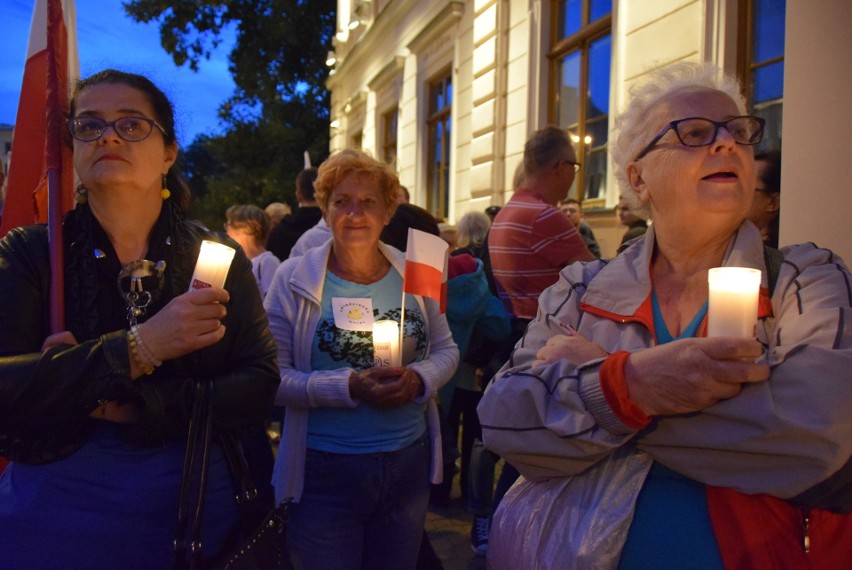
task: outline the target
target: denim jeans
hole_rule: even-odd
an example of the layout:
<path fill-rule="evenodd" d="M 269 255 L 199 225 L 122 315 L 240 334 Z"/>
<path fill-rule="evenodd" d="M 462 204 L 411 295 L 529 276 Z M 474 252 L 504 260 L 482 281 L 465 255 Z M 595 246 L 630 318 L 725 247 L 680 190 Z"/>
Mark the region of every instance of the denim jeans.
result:
<path fill-rule="evenodd" d="M 341 454 L 307 450 L 304 489 L 299 503 L 291 504 L 288 513 L 288 543 L 294 565 L 298 569 L 376 569 L 401 570 L 414 568 L 421 542 L 428 504 L 430 455 L 428 437 L 424 435 L 414 443 L 396 452 L 360 454 Z"/>

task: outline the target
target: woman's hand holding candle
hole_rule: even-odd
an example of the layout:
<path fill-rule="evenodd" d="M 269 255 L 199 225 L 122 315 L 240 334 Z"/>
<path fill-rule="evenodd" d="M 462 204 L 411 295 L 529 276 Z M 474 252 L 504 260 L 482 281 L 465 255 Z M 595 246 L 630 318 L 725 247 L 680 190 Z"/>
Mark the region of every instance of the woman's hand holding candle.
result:
<path fill-rule="evenodd" d="M 410 369 L 399 367 L 375 367 L 359 372 L 354 372 L 350 375 L 349 382 L 350 393 L 353 397 L 376 407 L 385 408 L 394 408 L 411 402 L 424 393 L 425 387 L 420 377 Z"/>
<path fill-rule="evenodd" d="M 223 338 L 226 331 L 222 321 L 227 313 L 226 304 L 230 297 L 226 290 L 216 287 L 211 287 L 185 293 L 171 300 L 166 306 L 147 321 L 139 325 L 139 330 L 144 342 L 155 358 L 164 361 L 176 358 L 214 344 Z"/>

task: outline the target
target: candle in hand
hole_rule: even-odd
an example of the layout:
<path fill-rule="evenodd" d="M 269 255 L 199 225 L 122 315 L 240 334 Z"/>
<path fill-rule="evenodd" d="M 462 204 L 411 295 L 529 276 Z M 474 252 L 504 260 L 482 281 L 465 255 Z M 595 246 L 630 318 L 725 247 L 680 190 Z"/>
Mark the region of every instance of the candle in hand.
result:
<path fill-rule="evenodd" d="M 709 285 L 709 297 L 707 337 L 724 337 L 753 338 L 757 318 L 758 296 L 762 273 L 757 269 L 734 267 L 711 268 L 708 275 Z"/>
<path fill-rule="evenodd" d="M 214 286 L 223 288 L 229 268 L 235 253 L 234 248 L 212 241 L 204 240 L 201 244 L 201 248 L 195 269 L 190 284 L 190 291 Z"/>
<path fill-rule="evenodd" d="M 400 350 L 399 325 L 395 321 L 389 320 L 382 320 L 374 322 L 373 327 L 374 365 L 380 367 L 401 366 Z"/>

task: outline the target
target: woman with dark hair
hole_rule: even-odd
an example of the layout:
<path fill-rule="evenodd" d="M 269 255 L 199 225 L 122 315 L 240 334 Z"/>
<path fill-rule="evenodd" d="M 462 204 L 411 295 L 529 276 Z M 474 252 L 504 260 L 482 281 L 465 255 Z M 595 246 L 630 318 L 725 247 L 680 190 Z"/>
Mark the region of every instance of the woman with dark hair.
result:
<path fill-rule="evenodd" d="M 164 94 L 146 78 L 108 69 L 80 82 L 74 93 L 68 127 L 72 139 L 75 170 L 80 181 L 77 207 L 64 219 L 64 287 L 66 331 L 49 335 L 48 320 L 50 266 L 45 225 L 15 228 L 0 241 L 0 453 L 13 460 L 0 479 L 0 560 L 9 568 L 125 568 L 160 570 L 172 564 L 179 495 L 195 381 L 207 381 L 213 386 L 213 432 L 202 531 L 204 557 L 215 556 L 238 517 L 227 461 L 238 447 L 237 438 L 253 428 L 261 429 L 277 385 L 275 349 L 248 259 L 238 250 L 223 285 L 188 291 L 202 240 L 231 241 L 183 218 L 190 194 L 173 167 L 178 154 L 172 106 Z"/>
<path fill-rule="evenodd" d="M 780 210 L 781 170 L 781 156 L 780 151 L 766 151 L 755 155 L 755 164 L 757 175 L 757 182 L 754 193 L 754 200 L 748 214 L 748 219 L 757 226 L 766 245 L 776 248 L 778 247 Z"/>

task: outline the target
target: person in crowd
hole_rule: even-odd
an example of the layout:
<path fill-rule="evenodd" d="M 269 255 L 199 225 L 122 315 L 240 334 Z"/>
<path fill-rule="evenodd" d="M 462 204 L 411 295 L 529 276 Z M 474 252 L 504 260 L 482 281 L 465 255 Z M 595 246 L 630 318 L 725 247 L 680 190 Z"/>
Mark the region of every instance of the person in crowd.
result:
<path fill-rule="evenodd" d="M 756 154 L 755 161 L 757 173 L 757 183 L 755 189 L 754 200 L 748 215 L 748 219 L 757 226 L 766 245 L 774 248 L 778 247 L 780 208 L 781 170 L 781 155 L 779 151 L 769 151 Z"/>
<path fill-rule="evenodd" d="M 453 338 L 460 350 L 460 357 L 464 358 L 468 344 L 476 327 L 490 327 L 489 334 L 497 338 L 508 333 L 508 320 L 499 301 L 490 294 L 481 271 L 481 263 L 465 252 L 457 250 L 449 259 L 447 291 L 447 319 Z M 441 423 L 443 462 L 443 482 L 431 486 L 430 505 L 444 507 L 450 505 L 452 485 L 456 470 L 456 461 L 459 457 L 458 442 L 458 422 L 454 425 L 447 415 L 457 404 L 454 387 L 459 376 L 458 371 L 439 391 L 439 407 Z M 434 217 L 426 210 L 411 204 L 400 204 L 382 233 L 381 241 L 402 251 L 407 249 L 408 229 L 412 228 L 439 236 L 439 227 Z M 428 536 L 424 533 L 416 568 L 425 570 L 442 567 L 433 550 Z M 466 475 L 467 464 L 462 455 L 462 480 Z M 494 310 L 503 318 L 495 321 L 493 317 Z M 490 304 L 482 294 L 482 290 L 493 300 Z M 466 489 L 462 483 L 462 500 Z M 475 406 L 472 414 L 475 418 Z"/>
<path fill-rule="evenodd" d="M 478 408 L 487 446 L 510 460 L 527 478 L 510 492 L 541 489 L 565 476 L 571 479 L 557 505 L 560 510 L 579 508 L 590 516 L 572 530 L 564 526 L 557 538 L 581 557 L 559 560 L 559 567 L 591 566 L 629 568 L 824 568 L 848 566 L 852 556 L 852 487 L 852 337 L 848 269 L 834 253 L 807 243 L 783 248 L 783 264 L 766 250 L 758 230 L 747 220 L 756 182 L 753 146 L 762 140 L 764 119 L 748 115 L 738 82 L 709 64 L 679 63 L 658 70 L 634 88 L 627 109 L 619 119 L 613 155 L 615 174 L 631 210 L 651 214 L 655 224 L 611 261 L 570 265 L 539 299 L 539 312 L 506 366 L 491 384 Z M 708 269 L 721 266 L 753 267 L 763 272 L 755 338 L 707 337 Z M 496 539 L 530 514 L 510 507 L 509 494 L 492 525 L 493 568 L 512 568 L 512 555 L 524 552 L 528 533 L 510 545 Z M 621 491 L 601 502 L 599 493 L 585 494 L 590 488 Z"/>
<path fill-rule="evenodd" d="M 315 197 L 314 184 L 317 177 L 317 168 L 310 167 L 303 170 L 297 175 L 295 183 L 298 206 L 294 213 L 284 217 L 278 225 L 270 231 L 265 247 L 281 260 L 286 260 L 289 256 L 292 248 L 299 238 L 301 236 L 320 221 L 322 214 Z"/>
<path fill-rule="evenodd" d="M 493 224 L 494 219 L 501 209 L 501 206 L 495 205 L 486 207 L 484 211 L 489 218 Z"/>
<path fill-rule="evenodd" d="M 584 215 L 581 201 L 572 198 L 568 198 L 560 203 L 560 208 L 568 217 L 580 233 L 586 246 L 595 258 L 601 258 L 600 248 L 598 244 L 592 228 L 584 221 Z"/>
<path fill-rule="evenodd" d="M 301 256 L 308 250 L 323 244 L 332 238 L 331 230 L 322 217 L 317 224 L 302 234 L 291 249 L 290 254 L 290 258 Z"/>
<path fill-rule="evenodd" d="M 202 239 L 223 241 L 239 250 L 234 242 L 183 218 L 191 196 L 174 168 L 178 153 L 172 105 L 163 92 L 145 77 L 107 69 L 79 82 L 73 94 L 68 124 L 75 168 L 80 183 L 77 206 L 63 221 L 65 331 L 48 334 L 50 263 L 45 225 L 14 228 L 0 242 L 0 453 L 12 461 L 0 478 L 0 555 L 4 568 L 133 568 L 159 570 L 170 567 L 194 380 L 207 380 L 214 386 L 213 440 L 202 530 L 202 553 L 209 559 L 217 553 L 238 516 L 225 455 L 238 449 L 237 437 L 254 427 L 260 433 L 278 384 L 275 347 L 247 257 L 237 250 L 224 286 L 188 291 Z"/>
<path fill-rule="evenodd" d="M 412 204 L 400 203 L 396 208 L 387 225 L 383 228 L 380 238 L 383 243 L 403 252 L 407 250 L 408 229 L 414 229 L 435 235 L 440 235 L 440 226 L 435 217 L 425 209 Z"/>
<path fill-rule="evenodd" d="M 472 287 L 469 301 L 475 298 L 477 305 L 485 307 L 482 323 L 467 321 L 464 326 L 474 326 L 464 345 L 468 347 L 462 354 L 462 360 L 451 384 L 455 386 L 448 410 L 448 420 L 450 432 L 457 441 L 461 429 L 461 454 L 460 485 L 462 501 L 466 506 L 469 502 L 469 490 L 471 455 L 475 439 L 480 438 L 480 429 L 476 409 L 481 393 L 483 361 L 487 362 L 493 354 L 493 344 L 504 342 L 508 336 L 508 317 L 498 300 L 490 291 L 482 257 L 485 253 L 485 242 L 492 222 L 486 214 L 476 211 L 464 213 L 457 225 L 459 247 L 452 252 L 451 263 L 455 257 L 463 259 L 465 254 L 472 256 L 482 268 L 482 278 L 486 288 L 483 292 L 479 288 L 482 284 L 478 276 L 479 269 L 467 280 L 466 287 Z M 460 279 L 458 289 L 466 283 Z M 448 316 L 452 330 L 453 326 L 452 318 Z M 459 296 L 468 297 L 463 292 Z M 462 315 L 459 320 L 465 321 Z"/>
<path fill-rule="evenodd" d="M 512 333 L 507 344 L 500 351 L 500 357 L 505 361 L 528 324 L 537 314 L 538 298 L 542 291 L 557 281 L 561 269 L 573 261 L 590 261 L 595 258 L 589 251 L 577 229 L 557 207 L 567 196 L 579 167 L 568 132 L 555 126 L 548 126 L 535 132 L 525 144 L 522 175 L 519 167 L 514 180 L 517 187 L 511 198 L 496 216 L 488 236 L 490 266 L 498 295 L 512 321 Z M 507 462 L 502 470 L 494 497 L 493 508 L 497 506 L 504 492 L 518 476 L 517 470 Z M 481 553 L 488 539 L 488 516 L 474 519 L 476 533 L 473 548 Z"/>
<path fill-rule="evenodd" d="M 229 237 L 238 243 L 252 263 L 252 271 L 262 296 L 265 297 L 275 271 L 281 261 L 271 252 L 266 250 L 265 245 L 269 230 L 269 218 L 265 211 L 254 205 L 235 205 L 227 208 L 226 215 L 225 230 Z"/>
<path fill-rule="evenodd" d="M 288 204 L 280 202 L 273 202 L 268 204 L 264 210 L 269 217 L 270 232 L 285 216 L 292 214 L 292 210 Z"/>
<path fill-rule="evenodd" d="M 508 202 L 496 216 L 488 237 L 492 270 L 501 301 L 515 322 L 514 329 L 519 337 L 526 325 L 536 314 L 538 296 L 546 288 L 556 282 L 560 270 L 569 263 L 594 259 L 574 226 L 558 208 L 558 203 L 566 198 L 579 166 L 575 159 L 575 152 L 566 131 L 551 125 L 538 131 L 526 142 L 524 153 L 523 180 Z"/>
<path fill-rule="evenodd" d="M 343 150 L 322 163 L 316 183 L 316 197 L 332 233 L 332 240 L 280 265 L 264 303 L 278 347 L 281 382 L 275 403 L 285 406 L 285 418 L 273 483 L 278 499 L 292 498 L 287 540 L 297 568 L 413 568 L 424 529 L 430 481 L 440 481 L 441 451 L 435 399 L 438 390 L 452 375 L 458 363 L 458 351 L 437 301 L 405 294 L 404 338 L 400 349 L 402 366 L 380 367 L 373 361 L 372 320 L 400 320 L 405 255 L 379 241 L 397 206 L 398 177 L 386 165 L 357 150 Z"/>
<path fill-rule="evenodd" d="M 472 211 L 464 214 L 459 220 L 457 224 L 457 244 L 459 253 L 467 253 L 479 259 L 481 259 L 486 239 L 491 225 L 491 221 L 488 215 L 481 212 Z"/>
<path fill-rule="evenodd" d="M 636 211 L 634 202 L 624 195 L 621 195 L 617 207 L 617 212 L 620 223 L 628 228 L 622 237 L 621 246 L 629 241 L 644 234 L 648 229 L 647 218 L 642 213 Z"/>
<path fill-rule="evenodd" d="M 456 227 L 451 224 L 443 222 L 438 224 L 440 237 L 446 241 L 449 247 L 450 252 L 454 251 L 457 247 L 458 234 Z"/>
<path fill-rule="evenodd" d="M 400 185 L 397 195 L 397 200 L 398 204 L 406 204 L 410 203 L 410 193 L 407 187 Z"/>

